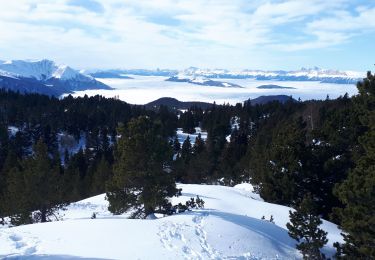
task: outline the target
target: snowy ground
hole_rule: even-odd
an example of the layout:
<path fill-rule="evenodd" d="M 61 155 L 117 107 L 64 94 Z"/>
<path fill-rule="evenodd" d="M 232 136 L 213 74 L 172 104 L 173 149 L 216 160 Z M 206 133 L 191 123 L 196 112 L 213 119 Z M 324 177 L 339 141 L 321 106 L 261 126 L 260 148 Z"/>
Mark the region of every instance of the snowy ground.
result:
<path fill-rule="evenodd" d="M 358 93 L 355 84 L 338 84 L 322 83 L 310 81 L 280 81 L 245 79 L 225 79 L 225 81 L 242 86 L 244 88 L 225 88 L 209 86 L 203 86 L 182 82 L 176 82 L 164 81 L 168 77 L 152 76 L 139 76 L 131 75 L 132 79 L 96 79 L 114 88 L 114 90 L 96 90 L 78 91 L 72 96 L 83 96 L 86 94 L 89 96 L 100 94 L 106 97 L 113 97 L 117 96 L 122 100 L 132 104 L 145 104 L 162 97 L 172 97 L 182 101 L 193 101 L 212 102 L 216 101 L 219 104 L 227 103 L 234 104 L 245 101 L 250 98 L 255 98 L 264 95 L 291 95 L 296 99 L 301 98 L 302 100 L 317 99 L 325 99 L 328 94 L 331 98 L 335 98 L 348 92 L 349 96 Z M 261 85 L 278 85 L 283 86 L 292 87 L 295 89 L 257 89 Z"/>
<path fill-rule="evenodd" d="M 196 132 L 193 134 L 191 134 L 183 132 L 182 128 L 178 128 L 176 132 L 178 140 L 182 146 L 183 143 L 187 138 L 189 136 L 191 144 L 194 145 L 195 141 L 199 134 L 201 134 L 201 139 L 205 141 L 207 138 L 207 133 L 206 131 L 202 131 L 200 127 L 195 127 Z"/>
<path fill-rule="evenodd" d="M 253 193 L 251 185 L 241 184 L 234 188 L 221 186 L 197 185 L 179 185 L 182 191 L 183 196 L 173 199 L 174 203 L 185 201 L 189 198 L 198 195 L 205 201 L 205 209 L 152 220 L 133 220 L 127 219 L 123 216 L 112 216 L 107 210 L 107 203 L 102 194 L 70 205 L 64 213 L 64 221 L 55 222 L 0 229 L 0 258 L 11 259 L 298 259 L 302 257 L 295 249 L 295 242 L 288 236 L 285 225 L 288 221 L 288 212 L 290 208 L 264 202 L 258 195 Z M 329 232 L 329 245 L 323 249 L 330 256 L 334 251 L 331 243 L 341 240 L 340 232 L 334 224 L 324 221 L 322 228 Z M 264 215 L 268 220 L 271 215 L 275 216 L 275 224 L 260 219 Z M 92 212 L 96 213 L 97 219 L 91 219 Z"/>

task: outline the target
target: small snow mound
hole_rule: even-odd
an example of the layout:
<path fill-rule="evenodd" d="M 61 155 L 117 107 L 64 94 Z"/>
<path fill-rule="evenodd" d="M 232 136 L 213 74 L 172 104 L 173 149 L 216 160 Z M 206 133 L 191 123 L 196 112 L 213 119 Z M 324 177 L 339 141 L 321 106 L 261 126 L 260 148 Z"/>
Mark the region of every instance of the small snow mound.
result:
<path fill-rule="evenodd" d="M 148 220 L 153 220 L 157 219 L 156 215 L 153 213 L 146 216 L 147 221 Z"/>
<path fill-rule="evenodd" d="M 254 188 L 253 185 L 252 185 L 249 183 L 240 183 L 242 184 L 238 184 L 234 186 L 234 188 L 239 189 L 250 192 L 254 192 Z"/>

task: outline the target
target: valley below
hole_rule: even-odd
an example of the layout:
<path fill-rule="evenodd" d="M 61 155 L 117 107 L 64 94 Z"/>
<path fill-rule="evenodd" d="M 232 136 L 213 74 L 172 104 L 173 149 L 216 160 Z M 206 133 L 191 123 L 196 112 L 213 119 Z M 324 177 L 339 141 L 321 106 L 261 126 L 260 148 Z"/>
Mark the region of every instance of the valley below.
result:
<path fill-rule="evenodd" d="M 129 75 L 133 79 L 105 78 L 97 78 L 97 80 L 113 88 L 112 90 L 101 89 L 77 91 L 72 94 L 75 97 L 87 95 L 90 96 L 101 95 L 108 98 L 116 97 L 131 104 L 137 104 L 142 105 L 163 97 L 169 97 L 176 98 L 181 101 L 197 101 L 221 104 L 225 103 L 234 104 L 261 96 L 274 95 L 286 95 L 291 96 L 295 99 L 308 100 L 312 99 L 323 100 L 328 96 L 332 99 L 345 95 L 346 92 L 351 96 L 357 94 L 357 89 L 355 84 L 346 84 L 324 83 L 316 81 L 281 81 L 267 80 L 245 79 L 223 79 L 223 81 L 235 84 L 243 88 L 229 88 L 199 85 L 193 84 L 186 82 L 177 82 L 165 81 L 169 77 L 159 76 L 145 76 Z M 278 85 L 291 87 L 289 89 L 265 88 L 257 88 L 263 85 Z"/>

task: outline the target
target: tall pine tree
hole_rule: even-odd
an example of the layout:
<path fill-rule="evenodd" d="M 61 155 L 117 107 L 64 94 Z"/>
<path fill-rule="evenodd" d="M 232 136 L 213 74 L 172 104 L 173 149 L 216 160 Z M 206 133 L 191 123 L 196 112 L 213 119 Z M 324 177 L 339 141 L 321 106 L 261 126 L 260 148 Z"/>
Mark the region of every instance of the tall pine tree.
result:
<path fill-rule="evenodd" d="M 359 95 L 355 99 L 356 106 L 362 116 L 360 118 L 362 123 L 367 129 L 364 135 L 358 139 L 364 151 L 356 163 L 356 167 L 350 172 L 347 179 L 341 184 L 337 186 L 335 192 L 344 205 L 343 209 L 337 209 L 337 212 L 341 218 L 341 226 L 345 233 L 343 234 L 345 242 L 343 245 L 337 245 L 340 257 L 346 259 L 375 259 L 375 76 L 368 72 L 367 78 L 357 84 Z"/>
<path fill-rule="evenodd" d="M 51 217 L 57 218 L 56 214 L 59 209 L 63 208 L 67 204 L 63 202 L 62 193 L 62 178 L 60 172 L 59 159 L 55 159 L 49 154 L 47 145 L 40 139 L 34 146 L 33 155 L 27 158 L 21 162 L 21 167 L 16 167 L 12 168 L 8 183 L 9 200 L 15 205 L 12 210 L 13 216 L 13 223 L 18 224 L 22 224 L 32 222 L 45 222 L 49 221 Z"/>
<path fill-rule="evenodd" d="M 166 140 L 161 136 L 156 125 L 152 122 L 150 118 L 144 116 L 130 121 L 126 128 L 119 128 L 120 137 L 115 154 L 114 176 L 107 186 L 108 191 L 106 197 L 109 202 L 109 211 L 115 214 L 121 214 L 128 211 L 132 212 L 131 218 L 144 218 L 156 212 L 165 212 L 170 206 L 168 198 L 179 194 L 180 191 L 176 188 L 175 181 L 172 175 L 165 170 L 165 169 L 172 157 L 171 149 Z"/>

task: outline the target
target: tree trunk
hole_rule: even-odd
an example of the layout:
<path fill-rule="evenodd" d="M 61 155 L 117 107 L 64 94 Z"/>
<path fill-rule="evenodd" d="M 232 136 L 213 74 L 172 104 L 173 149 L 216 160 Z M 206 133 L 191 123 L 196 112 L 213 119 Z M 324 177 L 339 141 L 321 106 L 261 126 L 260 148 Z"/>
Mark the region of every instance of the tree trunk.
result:
<path fill-rule="evenodd" d="M 42 223 L 47 222 L 47 217 L 46 214 L 47 216 L 47 212 L 46 208 L 42 208 L 41 211 L 41 221 Z"/>
<path fill-rule="evenodd" d="M 144 205 L 145 211 L 145 217 L 147 217 L 149 215 L 154 213 L 154 208 L 151 206 L 146 204 Z"/>

